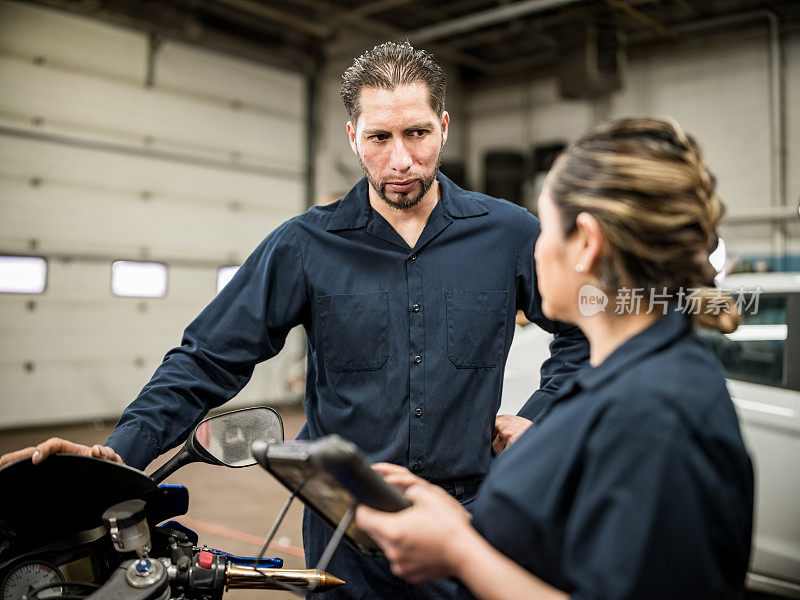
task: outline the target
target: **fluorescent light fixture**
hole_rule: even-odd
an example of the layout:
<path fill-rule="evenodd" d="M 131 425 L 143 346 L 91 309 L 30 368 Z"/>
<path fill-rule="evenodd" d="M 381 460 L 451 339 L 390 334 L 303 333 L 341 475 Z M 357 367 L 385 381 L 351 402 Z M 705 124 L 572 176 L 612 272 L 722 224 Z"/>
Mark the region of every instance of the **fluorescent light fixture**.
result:
<path fill-rule="evenodd" d="M 788 325 L 784 324 L 776 325 L 741 325 L 737 330 L 730 334 L 726 334 L 728 338 L 734 341 L 782 341 L 786 340 L 788 332 Z"/>
<path fill-rule="evenodd" d="M 710 254 L 709 259 L 710 263 L 717 273 L 715 281 L 718 285 L 725 279 L 725 269 L 727 258 L 726 244 L 722 237 L 718 238 L 718 243 L 714 251 Z"/>
<path fill-rule="evenodd" d="M 219 293 L 227 284 L 231 280 L 238 270 L 240 266 L 226 266 L 218 269 L 217 276 L 217 293 Z"/>
<path fill-rule="evenodd" d="M 164 263 L 149 262 L 115 261 L 112 265 L 112 293 L 117 296 L 130 297 L 162 297 L 166 294 L 167 280 L 167 267 Z"/>
<path fill-rule="evenodd" d="M 45 288 L 47 276 L 47 263 L 43 258 L 37 257 L 11 256 L 0 256 L 0 293 L 12 293 L 41 294 Z"/>

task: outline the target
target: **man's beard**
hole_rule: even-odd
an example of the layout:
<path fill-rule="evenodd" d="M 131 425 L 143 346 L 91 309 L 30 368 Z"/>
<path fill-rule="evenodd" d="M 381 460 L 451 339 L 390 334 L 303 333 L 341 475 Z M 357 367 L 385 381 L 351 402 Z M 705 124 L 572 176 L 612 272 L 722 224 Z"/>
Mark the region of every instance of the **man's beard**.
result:
<path fill-rule="evenodd" d="M 399 193 L 397 199 L 393 200 L 388 197 L 386 191 L 387 181 L 376 181 L 372 176 L 364 164 L 360 157 L 358 157 L 362 170 L 370 185 L 384 202 L 391 207 L 400 210 L 410 209 L 418 204 L 429 190 L 433 184 L 438 173 L 441 164 L 442 152 L 440 148 L 435 167 L 429 178 L 418 175 L 413 175 L 408 178 L 418 179 L 420 183 L 420 189 L 418 194 L 413 195 L 405 193 Z"/>

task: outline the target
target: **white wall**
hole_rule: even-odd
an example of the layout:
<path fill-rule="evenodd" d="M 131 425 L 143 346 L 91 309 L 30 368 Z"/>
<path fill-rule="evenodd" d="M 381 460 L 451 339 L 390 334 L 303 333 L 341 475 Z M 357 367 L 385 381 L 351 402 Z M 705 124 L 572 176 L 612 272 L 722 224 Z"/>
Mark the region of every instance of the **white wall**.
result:
<path fill-rule="evenodd" d="M 240 263 L 274 226 L 305 209 L 305 80 L 300 76 L 175 43 L 162 44 L 156 55 L 153 86 L 146 87 L 148 42 L 144 34 L 31 5 L 1 1 L 0 14 L 0 254 L 34 254 L 48 258 L 49 280 L 44 295 L 0 295 L 0 427 L 117 416 L 147 381 L 166 351 L 180 341 L 182 329 L 215 294 L 217 266 Z M 158 300 L 116 298 L 110 292 L 111 262 L 114 258 L 163 260 L 169 267 L 168 293 Z M 302 334 L 295 332 L 282 355 L 257 368 L 255 377 L 233 404 L 284 400 L 292 396 L 283 384 L 288 365 L 303 352 Z"/>
<path fill-rule="evenodd" d="M 486 151 L 503 148 L 529 152 L 534 145 L 557 141 L 570 141 L 601 118 L 617 116 L 669 115 L 676 119 L 699 140 L 705 150 L 707 161 L 719 179 L 719 191 L 731 214 L 758 206 L 769 206 L 771 201 L 768 45 L 767 28 L 734 35 L 710 36 L 649 57 L 629 61 L 624 88 L 607 99 L 595 102 L 562 100 L 558 96 L 557 81 L 553 78 L 535 80 L 528 83 L 472 90 L 467 100 L 469 115 L 468 168 L 472 186 L 479 189 L 483 178 L 483 162 Z M 785 42 L 788 155 L 788 203 L 796 207 L 800 193 L 800 75 L 800 37 L 796 36 Z M 766 224 L 729 224 L 723 222 L 722 230 L 732 254 L 768 254 L 772 251 L 770 226 Z M 800 226 L 796 218 L 788 226 L 790 253 L 800 251 Z"/>
<path fill-rule="evenodd" d="M 320 76 L 317 91 L 316 172 L 316 189 L 313 197 L 317 204 L 324 204 L 346 193 L 362 175 L 360 166 L 349 145 L 345 125 L 348 120 L 348 115 L 339 97 L 339 87 L 342 72 L 348 67 L 347 61 L 338 61 L 327 64 Z"/>

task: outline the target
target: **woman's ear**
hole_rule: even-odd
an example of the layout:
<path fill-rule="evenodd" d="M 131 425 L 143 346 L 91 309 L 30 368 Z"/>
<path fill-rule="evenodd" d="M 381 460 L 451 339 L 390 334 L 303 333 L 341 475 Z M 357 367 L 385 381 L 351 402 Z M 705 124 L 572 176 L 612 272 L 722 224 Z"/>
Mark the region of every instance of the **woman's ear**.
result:
<path fill-rule="evenodd" d="M 602 255 L 605 243 L 605 239 L 599 224 L 593 215 L 583 212 L 576 216 L 576 230 L 573 234 L 576 240 L 577 264 L 582 265 L 580 271 L 587 273 L 592 273 L 596 275 L 596 270 L 600 263 L 600 259 Z"/>

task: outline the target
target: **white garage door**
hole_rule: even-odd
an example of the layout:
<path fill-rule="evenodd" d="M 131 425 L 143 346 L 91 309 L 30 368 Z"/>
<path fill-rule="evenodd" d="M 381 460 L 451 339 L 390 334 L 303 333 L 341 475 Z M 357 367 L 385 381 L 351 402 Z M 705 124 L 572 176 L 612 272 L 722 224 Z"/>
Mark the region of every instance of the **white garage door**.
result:
<path fill-rule="evenodd" d="M 183 328 L 215 294 L 219 267 L 239 264 L 270 230 L 303 210 L 305 200 L 305 82 L 302 76 L 167 41 L 158 48 L 148 66 L 149 44 L 146 34 L 30 5 L 0 1 L 0 255 L 40 256 L 47 260 L 47 286 L 42 294 L 0 294 L 0 427 L 71 421 L 118 415 L 149 378 L 165 352 L 179 342 Z M 161 298 L 114 297 L 111 290 L 112 263 L 117 260 L 156 261 L 167 265 L 167 293 Z M 302 353 L 302 336 L 295 332 L 282 355 L 262 366 L 235 403 L 274 402 L 292 397 L 283 384 L 288 365 Z"/>

